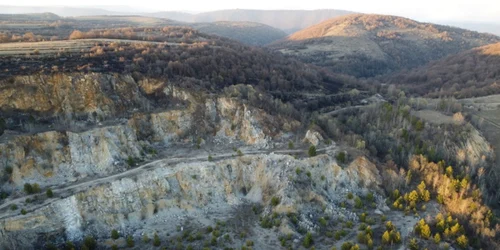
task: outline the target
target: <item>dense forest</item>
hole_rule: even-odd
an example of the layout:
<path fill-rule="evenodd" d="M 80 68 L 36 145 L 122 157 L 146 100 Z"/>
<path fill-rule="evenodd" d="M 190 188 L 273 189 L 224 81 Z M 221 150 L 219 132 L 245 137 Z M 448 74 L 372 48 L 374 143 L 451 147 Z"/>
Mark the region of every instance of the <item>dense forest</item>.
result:
<path fill-rule="evenodd" d="M 500 93 L 500 61 L 500 43 L 498 43 L 474 49 L 456 55 L 452 55 L 444 59 L 433 62 L 427 65 L 413 70 L 400 72 L 387 78 L 387 83 L 398 84 L 408 93 L 416 95 L 422 95 L 434 98 L 442 96 L 452 96 L 456 98 L 466 98 L 479 96 L 483 96 Z"/>

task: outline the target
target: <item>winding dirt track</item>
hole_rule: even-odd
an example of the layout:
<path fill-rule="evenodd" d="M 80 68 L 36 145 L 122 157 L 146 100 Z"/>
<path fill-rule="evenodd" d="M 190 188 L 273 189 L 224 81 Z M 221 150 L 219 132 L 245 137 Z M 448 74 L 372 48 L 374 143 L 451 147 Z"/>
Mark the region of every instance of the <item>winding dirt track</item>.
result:
<path fill-rule="evenodd" d="M 199 155 L 192 157 L 183 157 L 165 158 L 146 163 L 138 167 L 122 172 L 107 176 L 78 183 L 74 183 L 68 186 L 62 185 L 58 187 L 52 188 L 55 197 L 59 197 L 63 194 L 73 194 L 84 191 L 90 187 L 112 182 L 113 181 L 138 175 L 146 171 L 158 168 L 166 167 L 171 164 L 186 163 L 201 161 L 206 161 L 208 156 L 209 155 Z M 9 206 L 23 202 L 28 198 L 34 198 L 34 196 L 41 194 L 32 194 L 6 201 L 4 204 L 0 205 L 0 211 L 4 210 L 3 213 L 0 217 L 2 219 L 18 215 L 19 211 L 13 211 L 9 214 L 9 210 L 6 210 Z M 270 153 L 281 154 L 288 154 L 305 152 L 305 149 L 297 149 L 293 150 L 251 150 L 243 151 L 243 155 L 272 154 Z M 28 212 L 33 211 L 39 208 L 50 204 L 60 199 L 61 198 L 53 198 L 51 199 L 47 199 L 41 203 L 32 206 L 25 210 Z M 222 154 L 212 157 L 214 161 L 239 157 L 234 152 L 230 153 Z M 317 152 L 323 152 L 329 150 L 334 149 L 335 145 L 317 149 Z"/>

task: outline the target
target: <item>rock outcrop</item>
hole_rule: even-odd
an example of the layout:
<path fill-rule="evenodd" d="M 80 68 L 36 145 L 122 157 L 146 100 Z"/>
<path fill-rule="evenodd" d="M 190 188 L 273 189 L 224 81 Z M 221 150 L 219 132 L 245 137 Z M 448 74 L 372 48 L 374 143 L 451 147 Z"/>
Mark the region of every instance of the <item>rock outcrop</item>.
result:
<path fill-rule="evenodd" d="M 317 204 L 326 208 L 326 213 L 333 218 L 356 220 L 356 215 L 338 206 L 348 192 L 360 194 L 379 189 L 381 179 L 374 165 L 365 158 L 359 158 L 352 162 L 348 168 L 343 169 L 336 164 L 334 157 L 326 155 L 299 160 L 289 156 L 272 154 L 268 155 L 243 156 L 215 162 L 198 162 L 170 165 L 160 162 L 155 165 L 153 169 L 143 172 L 134 177 L 117 179 L 109 183 L 96 186 L 62 199 L 58 199 L 49 204 L 27 214 L 10 217 L 0 220 L 0 240 L 7 248 L 10 244 L 32 250 L 39 240 L 39 235 L 54 235 L 64 232 L 58 239 L 60 243 L 66 240 L 80 240 L 86 235 L 93 235 L 98 238 L 108 234 L 113 229 L 117 229 L 124 234 L 139 237 L 141 233 L 148 233 L 154 229 L 155 223 L 164 222 L 161 229 L 167 232 L 182 224 L 189 217 L 192 223 L 202 225 L 204 220 L 193 216 L 200 213 L 209 218 L 213 211 L 228 211 L 246 202 L 268 205 L 272 197 L 279 197 L 281 201 L 275 210 L 283 212 L 299 212 L 308 211 L 310 204 Z M 303 169 L 303 174 L 297 174 L 295 169 Z M 306 226 L 308 218 L 301 219 Z M 231 216 L 226 213 L 226 219 Z"/>

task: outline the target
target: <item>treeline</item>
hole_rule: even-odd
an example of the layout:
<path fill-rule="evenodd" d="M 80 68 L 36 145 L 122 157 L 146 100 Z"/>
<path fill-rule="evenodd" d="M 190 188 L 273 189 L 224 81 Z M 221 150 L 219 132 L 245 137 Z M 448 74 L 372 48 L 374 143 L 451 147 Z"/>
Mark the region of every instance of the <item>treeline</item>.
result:
<path fill-rule="evenodd" d="M 169 26 L 161 28 L 132 28 L 132 27 L 113 29 L 100 29 L 85 31 L 74 30 L 69 36 L 68 39 L 72 40 L 81 39 L 97 38 L 120 39 L 143 40 L 148 41 L 165 42 L 170 41 L 168 42 L 179 41 L 180 38 L 186 42 L 193 38 L 202 36 L 203 37 L 209 38 L 210 36 L 198 32 L 198 31 L 185 27 L 172 27 Z"/>
<path fill-rule="evenodd" d="M 47 38 L 41 35 L 36 35 L 32 32 L 27 32 L 23 35 L 7 32 L 0 32 L 0 43 L 17 42 L 35 42 L 49 40 L 57 40 L 60 38 L 56 36 L 51 37 L 47 39 Z"/>
<path fill-rule="evenodd" d="M 154 29 L 149 33 L 145 33 L 139 37 L 149 37 L 145 34 L 151 34 L 152 41 L 168 41 L 164 43 L 97 42 L 95 47 L 87 51 L 76 53 L 65 52 L 50 58 L 41 59 L 25 58 L 18 60 L 3 60 L 2 67 L 10 69 L 19 70 L 21 64 L 23 69 L 22 74 L 37 73 L 41 69 L 46 73 L 53 72 L 55 68 L 58 72 L 107 71 L 132 74 L 135 78 L 148 77 L 167 79 L 187 87 L 195 87 L 210 90 L 220 90 L 228 86 L 236 84 L 249 84 L 265 90 L 280 91 L 289 91 L 308 90 L 317 92 L 322 91 L 335 91 L 343 83 L 345 78 L 295 60 L 286 58 L 279 53 L 271 52 L 261 48 L 249 47 L 228 39 L 202 34 L 188 28 L 170 27 L 161 29 Z M 121 29 L 117 31 L 106 31 L 74 32 L 76 38 L 113 38 L 120 37 L 133 38 L 134 34 L 138 34 L 138 29 Z M 13 71 L 4 74 L 18 74 Z M 65 56 L 64 62 L 58 59 Z M 170 36 L 177 37 L 170 40 Z M 186 38 L 191 41 L 185 43 Z"/>

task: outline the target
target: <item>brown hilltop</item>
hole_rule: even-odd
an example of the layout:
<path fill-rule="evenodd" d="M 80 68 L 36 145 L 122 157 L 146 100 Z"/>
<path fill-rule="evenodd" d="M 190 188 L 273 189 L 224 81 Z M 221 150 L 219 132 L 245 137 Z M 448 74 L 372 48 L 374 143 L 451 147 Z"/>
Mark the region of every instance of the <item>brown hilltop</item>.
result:
<path fill-rule="evenodd" d="M 292 34 L 284 40 L 273 44 L 271 48 L 278 49 L 284 53 L 321 66 L 325 66 L 337 72 L 345 73 L 359 77 L 368 77 L 392 72 L 407 68 L 412 68 L 420 66 L 432 61 L 476 47 L 493 43 L 500 41 L 500 37 L 452 27 L 420 22 L 405 18 L 394 16 L 366 14 L 353 14 L 332 19 Z"/>

